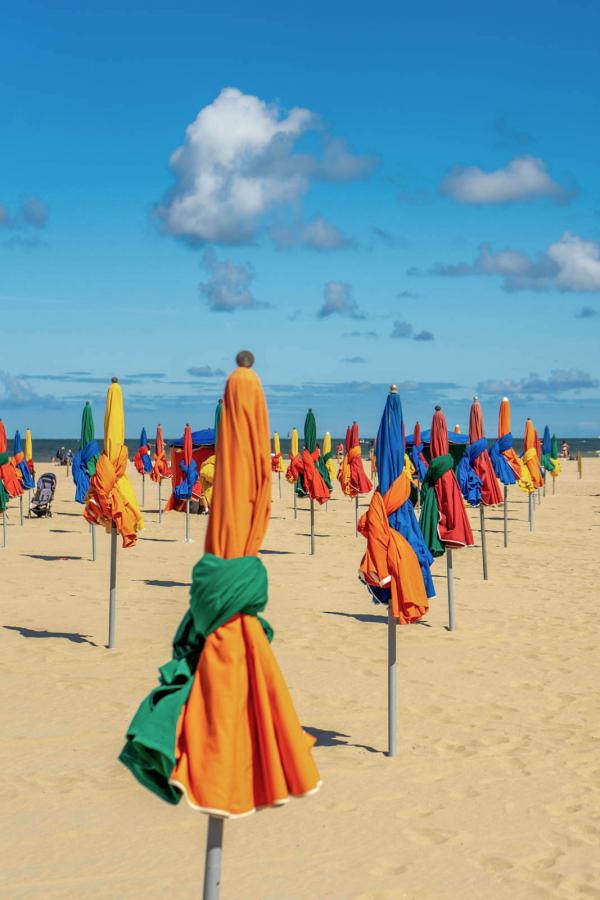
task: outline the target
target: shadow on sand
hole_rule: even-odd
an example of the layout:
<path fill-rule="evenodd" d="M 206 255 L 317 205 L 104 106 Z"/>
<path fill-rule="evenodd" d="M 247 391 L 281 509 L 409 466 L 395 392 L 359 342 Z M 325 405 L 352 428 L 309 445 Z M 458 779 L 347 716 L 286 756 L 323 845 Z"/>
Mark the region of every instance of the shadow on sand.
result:
<path fill-rule="evenodd" d="M 20 626 L 10 626 L 4 625 L 4 629 L 16 631 L 26 638 L 53 638 L 64 639 L 77 644 L 88 644 L 94 647 L 98 646 L 94 642 L 90 641 L 87 636 L 78 633 L 56 632 L 52 632 L 45 630 L 36 630 Z"/>
<path fill-rule="evenodd" d="M 346 746 L 365 750 L 371 753 L 378 753 L 385 755 L 382 751 L 368 745 L 352 743 L 348 740 L 340 740 L 340 738 L 347 738 L 350 736 L 335 731 L 303 726 L 304 731 L 316 738 L 316 747 L 323 747 Z"/>
<path fill-rule="evenodd" d="M 37 559 L 45 561 L 57 561 L 76 560 L 80 560 L 84 558 L 82 556 L 66 555 L 54 555 L 32 554 L 22 554 L 22 556 L 34 559 Z"/>

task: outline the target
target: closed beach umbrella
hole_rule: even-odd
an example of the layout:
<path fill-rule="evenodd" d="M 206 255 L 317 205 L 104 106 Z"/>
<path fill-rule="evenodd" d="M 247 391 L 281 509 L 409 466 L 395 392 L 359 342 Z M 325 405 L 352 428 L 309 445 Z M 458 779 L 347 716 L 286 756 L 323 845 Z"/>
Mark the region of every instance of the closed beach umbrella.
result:
<path fill-rule="evenodd" d="M 7 436 L 4 424 L 1 418 L 0 421 L 0 453 L 7 453 Z"/>
<path fill-rule="evenodd" d="M 183 443 L 183 450 L 182 459 L 180 463 L 180 468 L 183 477 L 179 484 L 175 487 L 173 492 L 177 500 L 184 500 L 186 505 L 185 508 L 185 543 L 191 542 L 189 521 L 190 509 L 190 502 L 194 487 L 199 478 L 197 466 L 196 462 L 193 458 L 193 445 L 191 427 L 187 423 L 184 430 Z"/>
<path fill-rule="evenodd" d="M 91 477 L 95 474 L 96 466 L 100 453 L 98 444 L 95 438 L 95 431 L 91 404 L 87 400 L 83 410 L 82 417 L 80 443 L 79 448 L 73 459 L 72 474 L 76 489 L 75 501 L 84 504 L 89 487 Z"/>
<path fill-rule="evenodd" d="M 164 435 L 162 425 L 158 424 L 156 429 L 155 444 L 154 463 L 151 474 L 152 480 L 160 484 L 161 479 L 171 477 L 171 471 L 166 457 Z"/>
<path fill-rule="evenodd" d="M 552 477 L 553 493 L 555 493 L 556 487 L 556 479 L 561 473 L 561 467 L 559 459 L 559 449 L 557 436 L 553 434 L 551 439 L 550 448 L 550 458 L 553 465 L 551 472 Z"/>
<path fill-rule="evenodd" d="M 482 408 L 479 400 L 475 399 L 470 410 L 469 433 L 469 455 L 472 465 L 482 484 L 481 495 L 481 502 L 486 506 L 500 505 L 503 500 L 496 476 L 489 457 L 484 430 L 484 421 Z"/>
<path fill-rule="evenodd" d="M 453 570 L 452 549 L 461 547 L 474 545 L 474 541 L 469 521 L 466 514 L 461 493 L 453 468 L 453 459 L 449 451 L 449 444 L 447 424 L 440 407 L 436 406 L 432 422 L 430 440 L 431 461 L 422 488 L 422 508 L 419 522 L 427 545 L 434 556 L 441 556 L 446 552 L 447 560 L 449 623 L 450 631 L 455 629 L 453 586 L 452 574 Z"/>
<path fill-rule="evenodd" d="M 327 431 L 324 436 L 322 446 L 322 456 L 323 462 L 328 472 L 330 481 L 332 486 L 336 478 L 336 466 L 333 457 L 331 433 Z"/>
<path fill-rule="evenodd" d="M 16 430 L 13 442 L 13 457 L 15 466 L 21 474 L 22 485 L 25 490 L 29 490 L 35 487 L 35 482 L 28 467 L 26 462 L 24 449 L 19 430 Z"/>
<path fill-rule="evenodd" d="M 293 427 L 291 432 L 290 441 L 290 459 L 292 459 L 299 454 L 299 437 L 297 428 Z"/>
<path fill-rule="evenodd" d="M 320 454 L 316 438 L 316 423 L 313 411 L 309 409 L 305 420 L 304 431 L 304 448 L 302 454 L 296 454 L 292 459 L 286 475 L 287 479 L 295 482 L 295 493 L 299 496 L 304 497 L 308 496 L 310 500 L 310 552 L 312 556 L 315 552 L 314 533 L 314 502 L 321 504 L 325 503 L 330 497 L 330 489 L 327 485 L 328 473 L 322 462 L 318 466 Z"/>
<path fill-rule="evenodd" d="M 536 490 L 543 485 L 543 478 L 540 467 L 538 440 L 537 433 L 530 418 L 526 420 L 524 439 L 524 447 L 522 461 L 527 468 L 531 477 L 532 486 L 531 490 Z"/>
<path fill-rule="evenodd" d="M 134 547 L 137 540 L 137 534 L 143 527 L 143 521 L 134 491 L 127 475 L 128 449 L 125 443 L 125 428 L 122 389 L 114 377 L 107 393 L 104 422 L 104 448 L 97 461 L 95 472 L 91 478 L 84 509 L 84 516 L 89 523 L 103 525 L 111 537 L 109 592 L 109 627 L 108 648 L 114 647 L 115 638 L 117 539 L 119 533 L 124 548 Z"/>
<path fill-rule="evenodd" d="M 396 387 L 392 386 L 386 402 L 377 436 L 377 459 L 379 483 L 371 499 L 368 511 L 361 518 L 357 527 L 367 541 L 367 549 L 360 564 L 359 575 L 377 601 L 388 605 L 388 756 L 396 755 L 396 622 L 407 624 L 422 619 L 429 607 L 428 597 L 435 596 L 430 568 L 433 559 L 425 545 L 410 500 L 411 485 L 403 465 L 404 453 L 404 431 L 400 399 Z"/>
<path fill-rule="evenodd" d="M 280 438 L 278 432 L 273 432 L 273 452 L 271 456 L 272 468 L 273 472 L 278 473 L 284 472 L 285 468 L 281 452 Z"/>
<path fill-rule="evenodd" d="M 359 436 L 358 425 L 355 421 L 347 431 L 346 440 L 346 451 L 338 473 L 338 479 L 345 495 L 351 497 L 368 493 L 372 490 L 373 486 L 366 474 L 363 467 Z"/>
<path fill-rule="evenodd" d="M 293 500 L 294 518 L 297 519 L 297 495 L 295 487 L 297 478 L 293 473 L 292 468 L 292 464 L 299 454 L 299 439 L 297 427 L 291 429 L 290 440 L 290 465 L 289 465 L 285 475 L 287 481 L 294 485 L 293 496 Z"/>
<path fill-rule="evenodd" d="M 135 455 L 133 460 L 136 470 L 143 476 L 152 472 L 152 464 L 146 429 L 143 427 L 141 431 L 138 450 Z"/>
<path fill-rule="evenodd" d="M 214 425 L 214 436 L 215 448 L 217 442 L 220 424 L 222 412 L 223 399 L 219 399 L 216 406 L 215 410 Z"/>
<path fill-rule="evenodd" d="M 35 480 L 35 472 L 33 456 L 33 450 L 31 430 L 27 427 L 25 434 L 25 460 L 31 475 Z"/>
<path fill-rule="evenodd" d="M 550 426 L 546 425 L 544 431 L 542 442 L 542 452 L 541 463 L 545 473 L 553 473 L 555 465 L 552 455 L 552 442 L 549 427 Z"/>
<path fill-rule="evenodd" d="M 4 483 L 4 468 L 10 465 L 9 461 L 9 457 L 7 453 L 7 438 L 4 424 L 0 418 L 0 510 L 3 515 L 3 547 L 5 547 L 7 538 L 6 527 L 6 516 L 5 511 L 10 498 L 10 494 Z"/>
<path fill-rule="evenodd" d="M 263 807 L 283 805 L 290 796 L 305 796 L 317 790 L 321 781 L 310 751 L 311 739 L 303 732 L 285 682 L 269 644 L 274 632 L 260 615 L 267 604 L 267 573 L 258 554 L 270 516 L 271 476 L 268 417 L 261 383 L 251 368 L 238 367 L 227 380 L 218 442 L 212 512 L 208 522 L 204 555 L 193 569 L 189 607 L 174 638 L 172 659 L 160 668 L 160 685 L 143 701 L 127 732 L 127 741 L 120 758 L 142 785 L 174 805 L 184 796 L 192 808 L 210 814 L 204 897 L 217 897 L 219 872 L 214 870 L 215 854 L 220 861 L 223 819 L 245 816 Z"/>
<path fill-rule="evenodd" d="M 504 397 L 500 404 L 498 420 L 498 440 L 492 444 L 489 451 L 490 459 L 497 477 L 504 485 L 511 485 L 521 478 L 522 464 L 513 447 L 513 437 L 511 432 L 510 405 L 508 398 Z"/>

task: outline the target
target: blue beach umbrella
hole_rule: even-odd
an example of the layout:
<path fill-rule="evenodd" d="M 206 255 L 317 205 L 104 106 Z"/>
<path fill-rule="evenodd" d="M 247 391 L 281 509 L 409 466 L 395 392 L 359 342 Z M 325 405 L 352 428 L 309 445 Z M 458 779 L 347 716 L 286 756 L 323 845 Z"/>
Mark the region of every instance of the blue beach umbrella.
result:
<path fill-rule="evenodd" d="M 377 466 L 379 482 L 377 489 L 383 496 L 402 473 L 404 466 L 405 444 L 405 433 L 401 401 L 398 393 L 392 390 L 387 397 L 377 436 Z M 408 500 L 388 517 L 389 524 L 407 540 L 416 554 L 421 570 L 428 599 L 436 595 L 430 569 L 434 558 L 426 545 L 411 502 Z M 389 590 L 385 588 L 375 588 L 374 592 L 381 601 L 386 602 L 389 597 Z"/>

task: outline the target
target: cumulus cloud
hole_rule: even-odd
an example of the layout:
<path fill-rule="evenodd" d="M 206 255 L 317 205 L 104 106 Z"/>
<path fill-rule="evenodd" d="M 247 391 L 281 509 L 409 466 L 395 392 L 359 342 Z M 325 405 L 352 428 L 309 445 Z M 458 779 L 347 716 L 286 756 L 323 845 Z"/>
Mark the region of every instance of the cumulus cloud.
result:
<path fill-rule="evenodd" d="M 575 318 L 584 319 L 588 319 L 596 317 L 599 314 L 596 308 L 589 306 L 585 305 L 580 308 L 580 310 L 575 314 Z"/>
<path fill-rule="evenodd" d="M 187 368 L 187 374 L 194 377 L 203 378 L 224 377 L 226 374 L 224 370 L 220 368 L 214 368 L 208 365 L 203 366 Z"/>
<path fill-rule="evenodd" d="M 530 156 L 522 156 L 513 158 L 505 167 L 493 171 L 487 172 L 476 166 L 453 168 L 443 180 L 440 186 L 440 193 L 461 203 L 480 205 L 532 200 L 542 197 L 547 197 L 563 203 L 572 198 L 572 194 L 550 177 L 546 163 L 542 159 Z"/>
<path fill-rule="evenodd" d="M 434 336 L 432 332 L 428 330 L 423 330 L 415 332 L 413 325 L 411 323 L 404 321 L 396 320 L 394 323 L 391 337 L 397 339 L 411 339 L 418 342 L 426 342 L 434 340 Z"/>
<path fill-rule="evenodd" d="M 202 260 L 204 266 L 208 273 L 208 280 L 199 284 L 200 293 L 207 301 L 209 307 L 212 311 L 223 312 L 232 312 L 236 310 L 251 310 L 263 307 L 267 304 L 258 302 L 250 289 L 255 276 L 253 268 L 249 265 L 237 264 L 230 260 L 219 260 L 210 248 L 204 252 Z"/>
<path fill-rule="evenodd" d="M 367 176 L 378 162 L 374 157 L 354 155 L 344 140 L 326 136 L 323 124 L 317 115 L 308 109 L 294 108 L 287 112 L 254 96 L 231 87 L 223 89 L 214 101 L 202 109 L 187 129 L 184 143 L 171 156 L 170 165 L 175 177 L 175 185 L 156 210 L 165 232 L 195 244 L 210 242 L 225 244 L 242 244 L 253 240 L 267 215 L 280 207 L 297 203 L 307 192 L 312 181 L 346 182 Z M 325 135 L 322 155 L 298 151 L 296 146 L 300 138 L 310 133 Z"/>
<path fill-rule="evenodd" d="M 560 239 L 550 245 L 533 259 L 521 251 L 510 249 L 494 253 L 488 243 L 482 244 L 474 263 L 435 264 L 427 273 L 444 276 L 493 275 L 502 277 L 504 289 L 508 291 L 528 290 L 541 291 L 578 292 L 582 293 L 600 291 L 600 244 L 593 240 L 583 238 L 566 231 Z M 408 274 L 423 274 L 419 269 L 408 269 Z"/>
<path fill-rule="evenodd" d="M 50 408 L 57 406 L 57 399 L 50 395 L 39 395 L 24 375 L 15 376 L 4 370 L 0 370 L 0 409 L 5 408 L 37 407 Z"/>
<path fill-rule="evenodd" d="M 514 395 L 518 396 L 537 395 L 554 395 L 571 391 L 578 391 L 585 389 L 597 388 L 600 382 L 588 373 L 579 369 L 562 370 L 558 369 L 551 371 L 550 376 L 544 377 L 532 372 L 529 376 L 516 380 L 491 379 L 480 382 L 477 387 L 477 393 L 491 395 Z"/>
<path fill-rule="evenodd" d="M 355 242 L 341 231 L 331 222 L 323 216 L 317 215 L 307 223 L 284 224 L 278 223 L 271 226 L 269 233 L 276 246 L 280 249 L 288 249 L 299 246 L 320 251 L 327 251 L 347 249 L 355 246 Z"/>
<path fill-rule="evenodd" d="M 351 285 L 347 283 L 335 281 L 328 281 L 324 287 L 324 299 L 323 304 L 318 313 L 318 318 L 325 318 L 335 314 L 355 319 L 364 319 L 365 317 L 359 310 L 357 303 L 353 295 Z"/>

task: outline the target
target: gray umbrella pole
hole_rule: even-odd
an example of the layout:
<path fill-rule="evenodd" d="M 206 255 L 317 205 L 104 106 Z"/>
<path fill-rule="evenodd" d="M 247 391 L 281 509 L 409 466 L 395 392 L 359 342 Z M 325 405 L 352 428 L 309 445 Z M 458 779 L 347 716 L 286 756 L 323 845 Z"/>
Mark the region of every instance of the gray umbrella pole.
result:
<path fill-rule="evenodd" d="M 92 523 L 90 526 L 91 537 L 92 553 L 92 561 L 96 561 L 96 529 L 95 524 Z"/>
<path fill-rule="evenodd" d="M 294 510 L 294 519 L 298 518 L 297 517 L 297 499 L 295 483 L 293 489 Z"/>
<path fill-rule="evenodd" d="M 508 547 L 508 487 L 505 483 L 504 488 L 504 547 Z"/>
<path fill-rule="evenodd" d="M 278 471 L 278 486 L 279 498 L 280 500 L 282 495 L 281 488 L 281 473 L 282 472 Z"/>
<path fill-rule="evenodd" d="M 314 522 L 314 501 L 311 497 L 310 502 L 310 555 L 315 555 L 315 545 Z"/>
<path fill-rule="evenodd" d="M 446 549 L 447 573 L 448 612 L 448 627 L 449 631 L 454 631 L 456 627 L 455 620 L 454 594 L 453 579 L 453 564 L 452 549 L 447 546 Z"/>
<path fill-rule="evenodd" d="M 162 479 L 159 479 L 158 484 L 158 517 L 159 525 L 162 521 Z"/>
<path fill-rule="evenodd" d="M 143 510 L 145 503 L 145 476 L 146 475 L 142 474 L 142 495 L 141 504 Z"/>
<path fill-rule="evenodd" d="M 209 816 L 208 823 L 205 862 L 205 870 L 203 894 L 203 900 L 218 900 L 220 889 L 224 820 L 213 816 Z"/>
<path fill-rule="evenodd" d="M 397 752 L 396 746 L 397 742 L 397 691 L 396 668 L 396 655 L 397 651 L 396 638 L 396 621 L 391 613 L 391 599 L 388 611 L 388 757 L 395 757 Z"/>
<path fill-rule="evenodd" d="M 116 604 L 116 580 L 117 558 L 117 529 L 113 526 L 111 530 L 110 565 L 110 569 L 109 610 L 108 648 L 111 649 L 115 647 L 115 626 Z"/>
<path fill-rule="evenodd" d="M 533 531 L 533 492 L 529 492 L 528 497 L 528 502 L 529 524 L 529 528 L 530 532 Z"/>
<path fill-rule="evenodd" d="M 356 495 L 355 498 L 355 536 L 358 536 L 358 505 L 359 507 L 358 499 L 358 495 Z"/>
<path fill-rule="evenodd" d="M 191 542 L 190 535 L 190 518 L 189 520 L 190 512 L 190 499 L 186 500 L 185 519 L 185 542 L 187 543 Z"/>
<path fill-rule="evenodd" d="M 485 517 L 485 508 L 483 502 L 480 505 L 480 520 L 481 540 L 482 554 L 483 576 L 483 580 L 488 580 L 487 548 L 486 538 Z"/>
<path fill-rule="evenodd" d="M 28 492 L 28 518 L 31 518 L 31 501 L 32 493 L 31 488 Z"/>
<path fill-rule="evenodd" d="M 543 496 L 545 499 L 546 495 L 546 485 L 547 473 L 544 478 L 543 489 Z"/>
<path fill-rule="evenodd" d="M 7 544 L 7 529 L 6 514 L 6 510 L 3 510 L 2 514 L 3 538 L 3 548 L 6 548 Z"/>
<path fill-rule="evenodd" d="M 556 477 L 553 477 L 552 479 L 553 489 L 552 493 L 555 494 L 556 481 Z"/>
<path fill-rule="evenodd" d="M 537 500 L 539 506 L 541 503 L 541 490 L 539 487 L 537 490 Z"/>
<path fill-rule="evenodd" d="M 21 494 L 19 498 L 20 514 L 20 524 L 22 527 L 24 523 L 23 506 L 23 495 Z"/>

